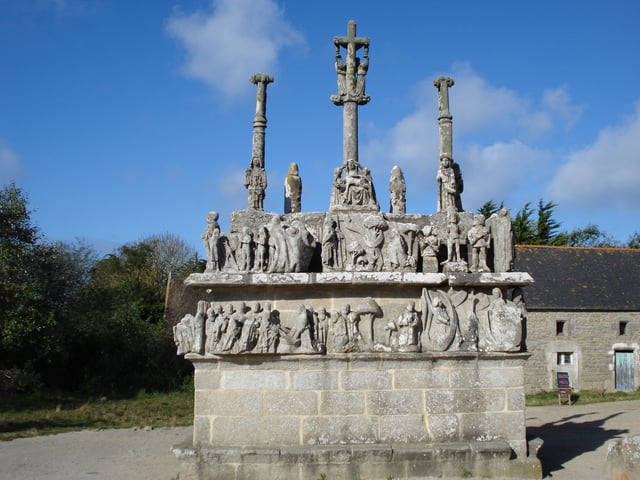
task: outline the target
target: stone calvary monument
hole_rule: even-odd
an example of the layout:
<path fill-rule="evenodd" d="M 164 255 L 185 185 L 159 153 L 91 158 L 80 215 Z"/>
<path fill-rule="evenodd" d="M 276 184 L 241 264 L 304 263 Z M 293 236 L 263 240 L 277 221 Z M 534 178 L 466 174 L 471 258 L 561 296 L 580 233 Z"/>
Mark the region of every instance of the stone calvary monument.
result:
<path fill-rule="evenodd" d="M 206 272 L 190 275 L 184 283 L 200 299 L 173 329 L 177 348 L 195 367 L 194 433 L 191 444 L 174 449 L 182 459 L 192 461 L 200 479 L 315 479 L 324 474 L 330 479 L 377 479 L 431 476 L 481 476 L 541 478 L 541 465 L 526 440 L 523 365 L 529 354 L 522 352 L 526 311 L 521 288 L 534 281 L 526 272 L 512 272 L 513 242 L 509 213 L 505 210 L 489 218 L 462 210 L 463 181 L 460 166 L 453 161 L 449 89 L 455 84 L 451 78 L 438 78 L 440 145 L 435 214 L 406 214 L 404 175 L 398 165 L 390 172 L 390 213 L 381 212 L 371 172 L 358 157 L 358 107 L 370 101 L 364 87 L 369 65 L 370 38 L 356 36 L 356 24 L 349 21 L 347 35 L 334 37 L 338 92 L 330 100 L 343 109 L 343 158 L 333 171 L 328 212 L 302 212 L 302 184 L 298 165 L 291 164 L 285 183 L 285 214 L 263 211 L 267 180 L 265 166 L 266 92 L 273 78 L 261 73 L 250 78 L 257 87 L 252 156 L 243 181 L 248 191 L 248 208 L 232 213 L 229 233 L 220 232 L 217 211 L 209 212 L 202 237 L 207 253 Z"/>

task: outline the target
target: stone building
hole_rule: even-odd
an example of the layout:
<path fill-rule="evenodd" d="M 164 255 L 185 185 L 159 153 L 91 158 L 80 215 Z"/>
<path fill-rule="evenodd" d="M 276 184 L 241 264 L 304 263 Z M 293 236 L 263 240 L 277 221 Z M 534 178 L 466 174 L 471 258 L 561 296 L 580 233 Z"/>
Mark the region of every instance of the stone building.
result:
<path fill-rule="evenodd" d="M 526 349 L 532 355 L 525 365 L 525 384 L 527 393 L 554 390 L 557 372 L 568 372 L 572 387 L 578 389 L 630 391 L 640 387 L 640 250 L 633 249 L 560 247 L 517 245 L 515 269 L 530 272 L 536 282 L 526 290 L 527 319 Z"/>

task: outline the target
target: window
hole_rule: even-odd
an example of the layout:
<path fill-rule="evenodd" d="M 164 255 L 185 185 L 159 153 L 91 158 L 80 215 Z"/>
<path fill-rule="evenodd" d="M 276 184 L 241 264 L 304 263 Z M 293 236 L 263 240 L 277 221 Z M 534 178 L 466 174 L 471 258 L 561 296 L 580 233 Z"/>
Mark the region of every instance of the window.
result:
<path fill-rule="evenodd" d="M 564 320 L 560 320 L 556 321 L 556 336 L 560 336 L 565 335 L 565 331 L 566 321 Z"/>
<path fill-rule="evenodd" d="M 573 352 L 557 352 L 556 357 L 556 361 L 557 365 L 568 365 L 573 364 Z"/>
<path fill-rule="evenodd" d="M 625 335 L 627 332 L 628 321 L 620 321 L 619 324 L 618 334 L 621 336 Z"/>

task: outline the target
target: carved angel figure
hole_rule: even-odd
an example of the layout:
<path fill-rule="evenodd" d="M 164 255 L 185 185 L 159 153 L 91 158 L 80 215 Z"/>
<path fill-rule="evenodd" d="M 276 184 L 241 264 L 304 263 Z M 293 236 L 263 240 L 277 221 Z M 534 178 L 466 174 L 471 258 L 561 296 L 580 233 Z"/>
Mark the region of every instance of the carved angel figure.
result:
<path fill-rule="evenodd" d="M 423 315 L 426 315 L 425 329 L 422 338 L 422 343 L 425 351 L 445 351 L 450 349 L 458 331 L 458 317 L 449 297 L 446 293 L 438 290 L 433 290 L 423 289 L 421 300 Z"/>

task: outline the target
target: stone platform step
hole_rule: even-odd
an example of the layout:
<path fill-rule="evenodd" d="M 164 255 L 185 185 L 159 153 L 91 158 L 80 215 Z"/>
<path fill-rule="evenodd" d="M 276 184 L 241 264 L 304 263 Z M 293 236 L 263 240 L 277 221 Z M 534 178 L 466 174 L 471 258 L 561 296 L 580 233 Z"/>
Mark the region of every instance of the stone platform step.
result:
<path fill-rule="evenodd" d="M 292 480 L 314 480 L 320 478 L 331 480 L 359 480 L 413 479 L 431 477 L 536 478 L 542 478 L 541 464 L 537 458 L 517 459 L 506 441 L 487 441 L 483 442 L 463 442 L 432 444 L 405 444 L 401 445 L 377 444 L 347 445 L 320 445 L 304 447 L 263 448 L 224 448 L 196 447 L 186 444 L 174 446 L 173 451 L 180 460 L 191 465 L 197 473 L 199 480 L 262 480 L 266 478 L 284 478 Z"/>

